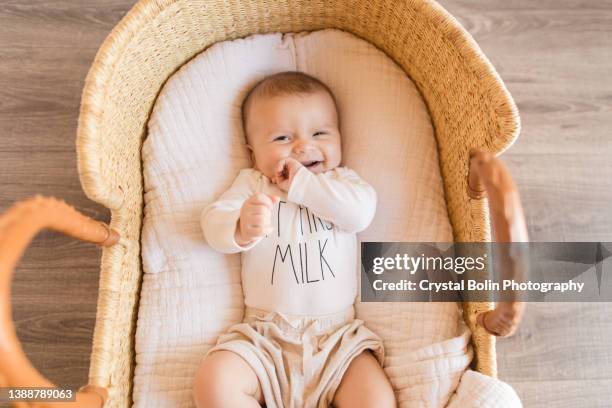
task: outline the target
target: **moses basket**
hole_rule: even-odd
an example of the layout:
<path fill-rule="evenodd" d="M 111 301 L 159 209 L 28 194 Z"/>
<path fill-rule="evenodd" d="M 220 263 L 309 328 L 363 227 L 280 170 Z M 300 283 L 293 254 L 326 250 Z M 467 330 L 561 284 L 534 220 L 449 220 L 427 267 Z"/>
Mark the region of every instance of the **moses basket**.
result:
<path fill-rule="evenodd" d="M 142 0 L 135 5 L 112 31 L 99 50 L 87 77 L 83 93 L 76 142 L 80 180 L 87 197 L 111 210 L 110 230 L 106 225 L 77 214 L 72 227 L 54 225 L 54 221 L 40 221 L 38 229 L 48 227 L 105 246 L 102 252 L 99 293 L 88 386 L 81 387 L 78 399 L 85 406 L 130 407 L 135 361 L 135 336 L 142 268 L 140 257 L 140 238 L 143 213 L 143 184 L 141 147 L 147 135 L 147 122 L 158 93 L 168 78 L 192 57 L 218 42 L 245 37 L 256 33 L 312 31 L 325 28 L 337 28 L 356 35 L 380 49 L 399 65 L 414 82 L 425 101 L 433 122 L 447 207 L 455 242 L 491 242 L 488 200 L 469 194 L 470 148 L 478 147 L 496 156 L 512 144 L 519 134 L 520 124 L 517 108 L 497 73 L 472 38 L 450 14 L 433 0 L 380 0 L 360 1 L 338 0 L 227 1 L 207 0 Z M 491 309 L 494 304 L 486 302 L 466 302 L 463 315 L 471 329 L 475 356 L 472 367 L 484 374 L 496 377 L 495 338 L 476 323 L 474 316 Z M 33 368 L 25 356 L 15 354 L 15 363 L 25 364 L 39 384 L 50 383 Z M 69 213 L 58 201 L 45 201 L 38 197 L 32 203 L 57 209 L 58 218 Z M 10 305 L 4 311 L 5 319 L 10 319 Z M 22 251 L 12 257 L 16 263 Z"/>

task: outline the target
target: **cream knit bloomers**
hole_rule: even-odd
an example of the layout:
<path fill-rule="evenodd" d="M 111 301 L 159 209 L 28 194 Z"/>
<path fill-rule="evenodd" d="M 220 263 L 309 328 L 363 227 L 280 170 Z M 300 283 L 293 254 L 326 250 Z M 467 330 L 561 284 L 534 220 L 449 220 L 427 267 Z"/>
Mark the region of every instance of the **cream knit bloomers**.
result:
<path fill-rule="evenodd" d="M 363 321 L 355 318 L 354 306 L 352 305 L 341 312 L 315 316 L 292 316 L 277 312 L 246 307 L 243 322 L 233 325 L 226 332 L 221 334 L 215 346 L 208 351 L 204 357 L 213 351 L 220 350 L 229 350 L 241 356 L 252 368 L 258 377 L 266 403 L 266 408 L 328 408 L 331 404 L 335 393 L 346 370 L 352 360 L 366 349 L 370 349 L 381 365 L 384 361 L 384 350 L 381 338 L 366 327 Z"/>

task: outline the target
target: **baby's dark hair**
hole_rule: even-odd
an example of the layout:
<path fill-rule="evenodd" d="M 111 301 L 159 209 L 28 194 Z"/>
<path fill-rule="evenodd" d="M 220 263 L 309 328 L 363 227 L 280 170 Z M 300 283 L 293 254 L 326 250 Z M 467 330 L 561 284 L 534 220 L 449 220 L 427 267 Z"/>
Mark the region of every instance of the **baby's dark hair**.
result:
<path fill-rule="evenodd" d="M 282 95 L 292 95 L 309 94 L 319 91 L 323 91 L 328 93 L 332 99 L 336 108 L 336 112 L 338 112 L 338 106 L 334 95 L 328 86 L 320 80 L 303 72 L 293 71 L 284 71 L 265 77 L 257 82 L 247 93 L 241 105 L 241 117 L 245 140 L 248 142 L 246 131 L 246 113 L 255 96 L 265 96 L 270 97 Z"/>

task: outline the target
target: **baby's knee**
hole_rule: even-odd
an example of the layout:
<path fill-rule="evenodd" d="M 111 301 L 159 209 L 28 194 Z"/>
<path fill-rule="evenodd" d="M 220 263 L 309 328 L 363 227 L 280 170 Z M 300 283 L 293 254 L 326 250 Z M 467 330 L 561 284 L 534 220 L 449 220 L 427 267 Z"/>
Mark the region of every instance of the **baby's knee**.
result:
<path fill-rule="evenodd" d="M 395 395 L 393 389 L 391 385 L 388 381 L 381 381 L 377 386 L 364 396 L 361 407 L 368 408 L 397 408 L 397 404 Z"/>
<path fill-rule="evenodd" d="M 233 374 L 227 370 L 224 370 L 222 364 L 224 359 L 222 355 L 218 355 L 212 358 L 215 353 L 213 353 L 203 360 L 198 369 L 192 383 L 193 398 L 197 408 L 210 408 L 223 407 L 224 399 L 231 395 L 232 381 Z"/>
<path fill-rule="evenodd" d="M 335 408 L 397 408 L 397 403 L 392 387 L 377 387 L 377 388 L 366 393 L 343 400 L 342 402 L 338 401 L 331 405 Z"/>
<path fill-rule="evenodd" d="M 380 366 L 376 358 L 370 350 L 366 350 L 354 359 L 351 363 L 342 381 L 333 401 L 334 408 L 396 408 L 397 404 L 395 394 L 391 382 Z"/>
<path fill-rule="evenodd" d="M 389 382 L 388 387 L 381 387 L 380 392 L 373 404 L 372 407 L 389 408 L 397 408 L 397 403 L 396 399 L 395 394 L 392 387 Z"/>

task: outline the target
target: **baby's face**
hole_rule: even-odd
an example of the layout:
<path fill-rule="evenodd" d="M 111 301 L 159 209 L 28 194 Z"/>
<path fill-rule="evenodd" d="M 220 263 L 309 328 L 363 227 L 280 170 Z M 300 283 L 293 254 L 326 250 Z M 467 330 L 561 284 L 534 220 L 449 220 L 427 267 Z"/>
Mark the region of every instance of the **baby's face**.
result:
<path fill-rule="evenodd" d="M 313 173 L 322 173 L 337 167 L 341 160 L 341 140 L 336 109 L 333 100 L 330 95 L 323 91 L 314 93 L 295 95 L 283 95 L 271 97 L 256 96 L 249 107 L 246 128 L 254 167 L 271 179 L 278 162 L 289 157 L 299 161 Z"/>

